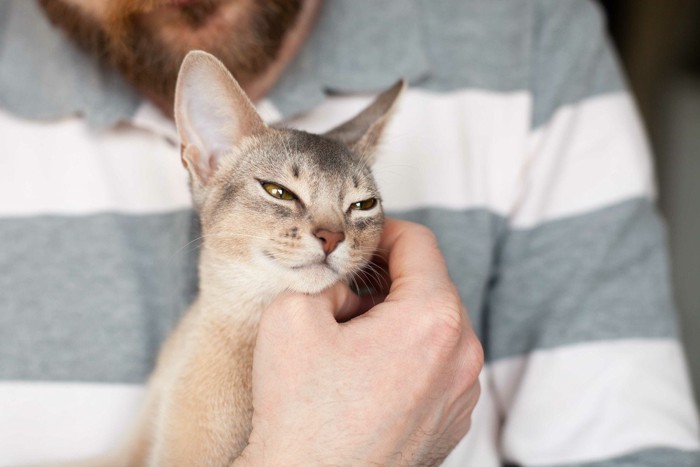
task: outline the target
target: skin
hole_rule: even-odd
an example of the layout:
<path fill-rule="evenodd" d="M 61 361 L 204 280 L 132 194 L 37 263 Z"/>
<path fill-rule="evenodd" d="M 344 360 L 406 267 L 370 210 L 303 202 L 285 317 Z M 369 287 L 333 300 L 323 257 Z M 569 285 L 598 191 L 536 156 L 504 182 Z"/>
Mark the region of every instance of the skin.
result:
<path fill-rule="evenodd" d="M 472 413 L 480 393 L 478 376 L 483 364 L 482 348 L 472 330 L 456 289 L 450 280 L 434 236 L 426 227 L 388 218 L 379 249 L 386 252 L 392 288 L 384 301 L 358 316 L 368 305 L 367 299 L 361 299 L 339 284 L 315 296 L 295 294 L 283 295 L 264 311 L 254 355 L 253 380 L 253 430 L 248 447 L 234 465 L 305 465 L 316 462 L 331 465 L 438 465 L 469 429 Z"/>
<path fill-rule="evenodd" d="M 450 279 L 433 235 L 425 226 L 388 219 L 379 248 L 388 261 L 391 290 L 383 301 L 372 307 L 339 284 L 317 295 L 284 294 L 264 310 L 255 349 L 252 376 L 254 416 L 250 442 L 234 465 L 434 465 L 439 463 L 468 431 L 472 412 L 479 395 L 478 375 L 483 365 L 482 348 L 471 327 L 455 286 Z M 279 54 L 271 66 L 243 88 L 254 101 L 269 90 L 298 51 L 311 27 L 320 5 L 320 0 L 305 0 L 300 19 L 286 36 Z M 98 21 L 107 21 L 103 15 L 110 0 L 67 0 Z M 170 105 L 166 98 L 148 95 L 154 102 L 164 108 Z M 192 30 L 182 30 L 183 41 L 192 37 Z M 172 34 L 173 42 L 181 35 Z"/>

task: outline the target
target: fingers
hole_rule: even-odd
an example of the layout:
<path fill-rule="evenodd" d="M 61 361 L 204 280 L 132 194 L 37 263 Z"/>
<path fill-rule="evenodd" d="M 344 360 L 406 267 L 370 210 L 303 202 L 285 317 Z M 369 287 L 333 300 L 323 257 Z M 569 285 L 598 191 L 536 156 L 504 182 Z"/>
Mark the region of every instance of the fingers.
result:
<path fill-rule="evenodd" d="M 388 266 L 391 282 L 390 291 L 384 302 L 389 306 L 377 307 L 366 316 L 377 316 L 380 311 L 386 309 L 401 310 L 402 319 L 415 334 L 414 338 L 425 341 L 425 349 L 431 348 L 438 352 L 457 349 L 459 343 L 476 342 L 477 349 L 472 351 L 475 355 L 484 353 L 473 333 L 469 319 L 457 288 L 450 279 L 446 263 L 440 251 L 434 234 L 427 228 L 421 225 L 394 219 L 386 219 L 385 228 L 379 246 L 379 251 L 384 253 Z M 472 367 L 477 368 L 475 378 L 480 368 L 479 359 L 475 357 Z"/>
<path fill-rule="evenodd" d="M 379 252 L 388 252 L 387 260 L 392 284 L 389 297 L 395 299 L 429 297 L 434 295 L 436 286 L 440 288 L 451 283 L 443 256 L 440 252 L 434 235 L 428 228 L 410 222 L 386 218 L 384 232 L 379 245 Z"/>
<path fill-rule="evenodd" d="M 285 293 L 276 298 L 265 310 L 262 317 L 261 326 L 273 325 L 291 329 L 297 326 L 307 327 L 311 325 L 315 326 L 336 326 L 340 322 L 345 322 L 365 312 L 377 303 L 377 298 L 370 296 L 361 297 L 352 292 L 345 284 L 338 283 L 333 286 L 317 294 L 311 295 L 296 293 Z"/>
<path fill-rule="evenodd" d="M 332 314 L 336 322 L 345 322 L 363 313 L 371 308 L 377 303 L 377 299 L 372 296 L 359 296 L 353 292 L 344 283 L 339 283 L 334 286 L 320 293 L 318 298 L 328 300 L 329 310 Z"/>

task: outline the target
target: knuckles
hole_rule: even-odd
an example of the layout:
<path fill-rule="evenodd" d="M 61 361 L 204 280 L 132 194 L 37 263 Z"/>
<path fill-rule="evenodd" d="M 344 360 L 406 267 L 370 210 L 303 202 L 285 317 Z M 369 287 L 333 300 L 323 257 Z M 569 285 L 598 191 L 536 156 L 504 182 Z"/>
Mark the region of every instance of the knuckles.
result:
<path fill-rule="evenodd" d="M 484 354 L 483 347 L 471 328 L 465 310 L 459 301 L 452 300 L 438 305 L 433 303 L 421 313 L 421 318 L 414 327 L 415 337 L 415 342 L 430 359 L 436 370 L 443 368 L 451 368 L 455 373 L 460 375 L 457 379 L 469 385 L 473 385 L 477 381 L 484 364 Z"/>
<path fill-rule="evenodd" d="M 467 380 L 479 382 L 478 381 L 479 376 L 484 366 L 485 359 L 483 347 L 481 343 L 473 332 L 470 332 L 466 340 L 466 343 L 463 350 L 464 354 L 464 359 L 462 365 L 462 370 L 467 377 Z"/>
<path fill-rule="evenodd" d="M 451 348 L 457 344 L 469 326 L 466 312 L 456 291 L 450 282 L 450 285 L 437 284 L 432 288 L 433 292 L 432 296 L 426 297 L 420 306 L 418 323 L 420 336 L 427 344 L 438 343 Z"/>
<path fill-rule="evenodd" d="M 452 349 L 459 343 L 463 332 L 464 320 L 461 314 L 445 308 L 439 310 L 433 309 L 426 310 L 420 324 L 421 328 L 422 340 L 430 347 L 436 346 L 441 348 Z"/>

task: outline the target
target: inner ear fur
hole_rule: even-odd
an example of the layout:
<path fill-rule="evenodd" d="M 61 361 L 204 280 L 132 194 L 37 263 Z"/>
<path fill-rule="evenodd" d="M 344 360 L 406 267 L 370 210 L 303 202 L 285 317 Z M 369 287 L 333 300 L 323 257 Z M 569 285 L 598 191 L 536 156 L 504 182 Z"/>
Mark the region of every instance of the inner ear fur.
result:
<path fill-rule="evenodd" d="M 376 156 L 376 151 L 384 130 L 394 111 L 396 103 L 406 87 L 406 81 L 401 79 L 386 90 L 380 93 L 371 104 L 351 119 L 328 131 L 324 136 L 341 142 L 347 145 L 351 151 L 369 165 L 374 163 Z"/>
<path fill-rule="evenodd" d="M 237 145 L 245 138 L 265 131 L 267 127 L 240 86 L 223 64 L 211 54 L 201 51 L 190 51 L 184 59 L 179 72 L 176 88 L 174 116 L 181 143 L 181 155 L 183 163 L 188 169 L 194 181 L 205 184 L 217 170 L 221 158 L 232 153 Z"/>

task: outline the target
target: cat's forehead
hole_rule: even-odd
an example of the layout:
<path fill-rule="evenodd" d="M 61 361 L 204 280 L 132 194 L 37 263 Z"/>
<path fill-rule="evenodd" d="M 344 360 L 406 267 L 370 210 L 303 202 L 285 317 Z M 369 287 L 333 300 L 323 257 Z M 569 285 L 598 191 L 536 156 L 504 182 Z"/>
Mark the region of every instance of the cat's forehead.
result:
<path fill-rule="evenodd" d="M 283 129 L 268 133 L 261 142 L 260 149 L 271 164 L 278 164 L 278 168 L 282 169 L 284 164 L 300 170 L 311 170 L 316 173 L 338 176 L 343 176 L 356 171 L 361 164 L 348 148 L 340 143 L 321 136 L 296 130 Z"/>

